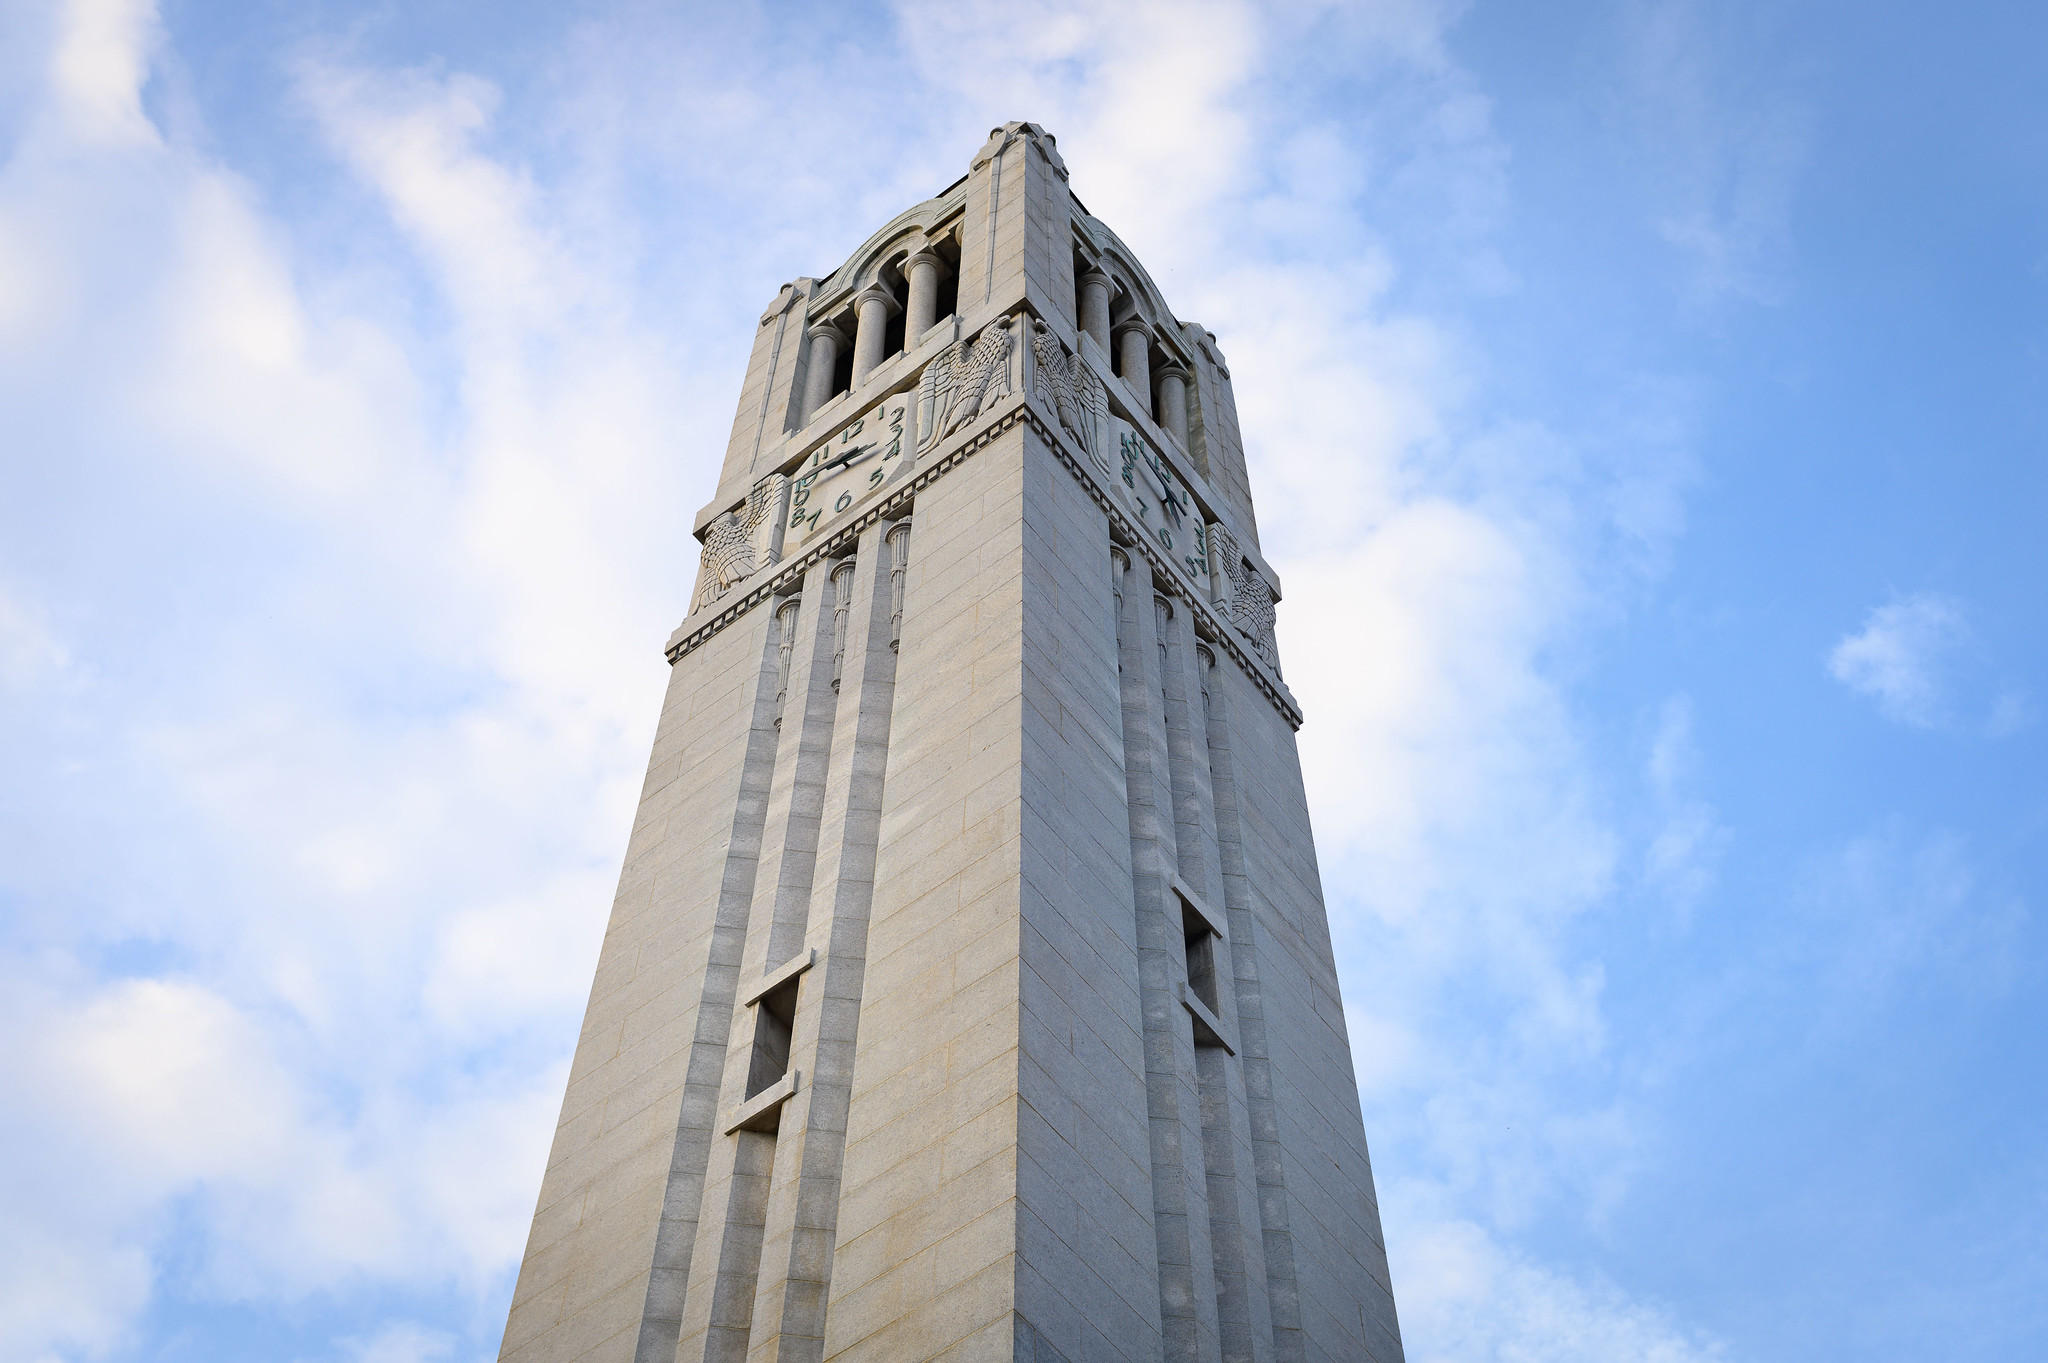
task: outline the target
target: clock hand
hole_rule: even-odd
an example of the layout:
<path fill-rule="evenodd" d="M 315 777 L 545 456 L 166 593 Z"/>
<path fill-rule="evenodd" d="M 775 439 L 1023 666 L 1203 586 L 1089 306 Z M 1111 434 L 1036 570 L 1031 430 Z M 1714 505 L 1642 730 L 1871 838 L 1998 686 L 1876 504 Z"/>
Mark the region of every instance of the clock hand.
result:
<path fill-rule="evenodd" d="M 822 473 L 843 465 L 849 465 L 859 457 L 874 450 L 876 446 L 872 443 L 855 447 L 832 460 L 820 466 L 818 472 Z"/>

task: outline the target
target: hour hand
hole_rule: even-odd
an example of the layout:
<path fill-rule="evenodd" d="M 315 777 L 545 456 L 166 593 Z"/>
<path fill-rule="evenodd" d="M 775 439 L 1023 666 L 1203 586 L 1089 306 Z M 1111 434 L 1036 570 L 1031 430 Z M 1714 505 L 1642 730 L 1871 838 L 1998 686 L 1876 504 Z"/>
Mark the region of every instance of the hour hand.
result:
<path fill-rule="evenodd" d="M 850 465 L 863 455 L 872 452 L 876 446 L 872 443 L 854 447 L 822 465 L 819 470 L 821 473 L 837 467 Z"/>

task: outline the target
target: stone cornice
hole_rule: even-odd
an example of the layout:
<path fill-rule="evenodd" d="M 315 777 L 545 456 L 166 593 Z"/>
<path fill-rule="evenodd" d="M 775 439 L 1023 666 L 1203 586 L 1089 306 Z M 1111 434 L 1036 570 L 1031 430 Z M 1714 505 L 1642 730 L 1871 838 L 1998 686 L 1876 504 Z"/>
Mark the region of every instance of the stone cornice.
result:
<path fill-rule="evenodd" d="M 833 535 L 756 574 L 757 581 L 685 620 L 671 635 L 663 651 L 672 665 L 760 604 L 795 591 L 813 564 L 848 553 L 866 527 L 909 514 L 916 494 L 1008 430 L 1021 425 L 1036 433 L 1107 516 L 1114 540 L 1128 553 L 1144 558 L 1154 579 L 1192 611 L 1199 637 L 1226 651 L 1294 730 L 1300 728 L 1304 714 L 1284 684 L 1241 639 L 1233 624 L 1189 583 L 1106 491 L 1071 435 L 1039 411 L 1029 395 L 1014 394 L 980 425 L 929 461 L 888 496 L 853 515 Z"/>

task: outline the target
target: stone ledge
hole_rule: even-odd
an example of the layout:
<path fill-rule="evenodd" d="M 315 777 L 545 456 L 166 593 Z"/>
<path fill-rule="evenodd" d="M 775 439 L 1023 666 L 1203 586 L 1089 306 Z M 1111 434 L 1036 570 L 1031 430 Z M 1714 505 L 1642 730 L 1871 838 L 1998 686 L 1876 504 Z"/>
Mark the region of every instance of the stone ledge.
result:
<path fill-rule="evenodd" d="M 1237 1052 L 1222 1023 L 1190 988 L 1184 980 L 1177 985 L 1179 1000 L 1194 1018 L 1197 1044 L 1207 1044 L 1221 1047 L 1228 1054 L 1235 1056 Z"/>
<path fill-rule="evenodd" d="M 1227 943 L 1230 938 L 1223 925 L 1224 920 L 1210 909 L 1207 903 L 1177 876 L 1171 878 L 1171 888 L 1187 907 L 1191 908 L 1215 936 Z"/>
<path fill-rule="evenodd" d="M 798 1091 L 800 1072 L 792 1069 L 774 1084 L 731 1110 L 724 1134 L 732 1135 L 743 1129 L 759 1131 L 773 1130 L 779 1122 L 781 1104 L 793 1096 Z"/>
<path fill-rule="evenodd" d="M 770 972 L 751 988 L 740 1000 L 738 1006 L 743 1007 L 755 1004 L 765 995 L 784 983 L 811 968 L 816 963 L 817 953 L 816 948 L 807 948 L 803 953 L 791 959 Z"/>

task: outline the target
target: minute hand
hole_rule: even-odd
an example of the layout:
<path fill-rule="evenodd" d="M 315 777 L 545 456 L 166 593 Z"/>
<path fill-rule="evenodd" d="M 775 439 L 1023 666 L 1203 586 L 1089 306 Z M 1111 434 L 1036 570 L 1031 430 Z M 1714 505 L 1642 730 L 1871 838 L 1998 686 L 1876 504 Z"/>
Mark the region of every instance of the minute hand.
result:
<path fill-rule="evenodd" d="M 870 452 L 876 447 L 870 443 L 849 450 L 820 466 L 819 472 L 823 473 L 837 467 L 849 465 L 861 456 Z"/>

